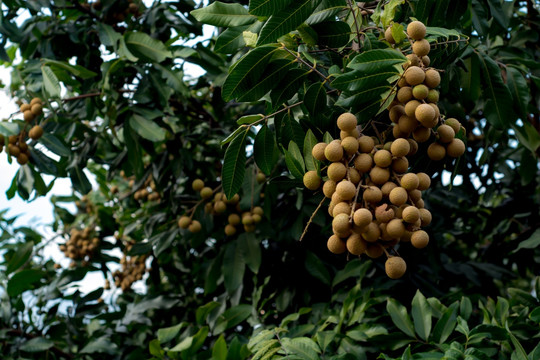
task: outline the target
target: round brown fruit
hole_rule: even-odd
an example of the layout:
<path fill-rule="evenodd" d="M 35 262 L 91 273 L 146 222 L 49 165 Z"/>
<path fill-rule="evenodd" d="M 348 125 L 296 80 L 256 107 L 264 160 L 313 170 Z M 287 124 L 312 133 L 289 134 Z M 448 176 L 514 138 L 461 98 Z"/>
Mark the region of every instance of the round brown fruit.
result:
<path fill-rule="evenodd" d="M 429 57 L 429 56 L 426 55 L 421 58 L 422 62 L 426 67 L 430 65 L 431 61 Z"/>
<path fill-rule="evenodd" d="M 201 223 L 199 221 L 195 220 L 194 219 L 188 227 L 188 231 L 189 231 L 192 233 L 197 233 L 201 231 L 202 227 Z"/>
<path fill-rule="evenodd" d="M 225 212 L 227 209 L 227 207 L 224 201 L 216 201 L 214 204 L 214 210 L 217 214 L 221 214 Z"/>
<path fill-rule="evenodd" d="M 452 127 L 451 126 L 442 124 L 444 125 L 440 125 L 437 129 L 437 134 L 438 132 L 440 142 L 444 143 L 448 143 L 452 141 L 454 139 L 455 133 Z"/>
<path fill-rule="evenodd" d="M 424 82 L 428 87 L 432 89 L 440 85 L 441 79 L 439 72 L 433 69 L 428 69 L 425 74 L 425 78 Z"/>
<path fill-rule="evenodd" d="M 393 182 L 386 182 L 381 188 L 381 192 L 383 193 L 383 197 L 388 197 L 390 193 L 393 189 L 397 187 L 397 185 Z"/>
<path fill-rule="evenodd" d="M 406 30 L 409 37 L 415 40 L 420 40 L 425 38 L 427 29 L 426 28 L 426 27 L 422 22 L 418 21 L 414 21 L 410 23 L 409 23 Z"/>
<path fill-rule="evenodd" d="M 389 117 L 392 122 L 396 123 L 398 122 L 401 115 L 405 114 L 405 109 L 403 105 L 396 105 L 392 107 L 391 107 L 389 111 Z"/>
<path fill-rule="evenodd" d="M 400 181 L 401 187 L 403 187 L 405 190 L 410 191 L 417 189 L 419 184 L 419 179 L 417 175 L 413 173 L 408 173 L 404 175 L 403 176 Z"/>
<path fill-rule="evenodd" d="M 369 175 L 372 182 L 377 185 L 381 185 L 387 182 L 390 177 L 390 171 L 387 169 L 376 166 L 370 171 Z"/>
<path fill-rule="evenodd" d="M 368 225 L 372 222 L 373 218 L 371 211 L 365 208 L 360 208 L 354 212 L 353 219 L 355 225 L 359 227 L 364 227 Z"/>
<path fill-rule="evenodd" d="M 428 41 L 424 39 L 420 40 L 418 40 L 413 43 L 412 48 L 413 52 L 420 58 L 426 55 L 430 52 L 430 45 Z"/>
<path fill-rule="evenodd" d="M 376 165 L 380 167 L 385 168 L 391 165 L 392 161 L 392 155 L 389 151 L 385 150 L 378 150 L 374 155 L 373 159 Z"/>
<path fill-rule="evenodd" d="M 342 233 L 345 232 L 350 229 L 349 216 L 348 214 L 339 214 L 333 219 L 332 224 L 333 228 L 338 232 Z"/>
<path fill-rule="evenodd" d="M 363 153 L 357 156 L 354 160 L 354 166 L 356 170 L 360 173 L 366 173 L 370 171 L 372 169 L 373 165 L 373 159 L 369 154 Z"/>
<path fill-rule="evenodd" d="M 332 213 L 332 216 L 335 217 L 340 214 L 345 214 L 349 215 L 351 211 L 351 207 L 349 203 L 347 202 L 340 202 L 334 206 Z"/>
<path fill-rule="evenodd" d="M 398 239 L 403 235 L 405 231 L 405 227 L 400 219 L 394 219 L 387 223 L 386 230 L 389 236 L 393 239 Z"/>
<path fill-rule="evenodd" d="M 195 179 L 192 183 L 192 189 L 197 192 L 200 192 L 204 187 L 204 181 L 200 179 Z"/>
<path fill-rule="evenodd" d="M 442 160 L 445 156 L 446 155 L 446 151 L 445 147 L 436 142 L 431 144 L 430 144 L 427 150 L 428 156 L 431 160 L 438 161 Z"/>
<path fill-rule="evenodd" d="M 423 126 L 418 126 L 413 133 L 413 138 L 419 143 L 423 143 L 427 141 L 428 141 L 431 136 L 431 129 L 427 128 Z"/>
<path fill-rule="evenodd" d="M 37 116 L 41 114 L 42 112 L 42 105 L 39 103 L 37 103 L 31 106 L 31 113 L 35 116 Z"/>
<path fill-rule="evenodd" d="M 414 206 L 409 206 L 404 209 L 403 210 L 402 215 L 402 219 L 406 222 L 410 224 L 413 224 L 420 219 L 420 213 L 419 209 Z"/>
<path fill-rule="evenodd" d="M 419 58 L 414 54 L 409 54 L 405 57 L 409 60 L 409 66 L 421 66 L 421 62 L 420 58 Z M 402 86 L 398 84 L 398 86 Z"/>
<path fill-rule="evenodd" d="M 392 170 L 397 173 L 400 174 L 406 173 L 409 167 L 409 162 L 406 157 L 398 157 L 393 160 L 392 165 Z"/>
<path fill-rule="evenodd" d="M 412 99 L 413 97 L 413 89 L 410 87 L 403 87 L 398 90 L 396 97 L 400 103 L 405 103 Z"/>
<path fill-rule="evenodd" d="M 424 208 L 420 208 L 419 211 L 421 222 L 421 226 L 424 227 L 430 225 L 430 224 L 432 220 L 432 215 L 430 211 Z"/>
<path fill-rule="evenodd" d="M 386 260 L 385 265 L 385 271 L 388 277 L 392 279 L 398 279 L 402 277 L 405 273 L 406 271 L 406 262 L 401 257 L 397 256 L 391 256 Z"/>
<path fill-rule="evenodd" d="M 423 248 L 427 246 L 429 242 L 429 236 L 426 231 L 420 230 L 414 231 L 411 237 L 411 243 L 414 247 L 419 249 Z"/>
<path fill-rule="evenodd" d="M 200 195 L 202 199 L 208 199 L 212 197 L 213 193 L 212 189 L 209 187 L 203 187 L 200 192 Z"/>
<path fill-rule="evenodd" d="M 406 80 L 406 81 L 410 86 L 414 86 L 420 84 L 424 81 L 425 77 L 425 73 L 424 72 L 420 67 L 416 66 L 411 66 L 405 71 L 404 76 Z"/>
<path fill-rule="evenodd" d="M 364 200 L 369 203 L 377 203 L 381 201 L 383 196 L 382 195 L 382 191 L 376 186 L 370 186 L 364 190 L 363 197 Z"/>
<path fill-rule="evenodd" d="M 325 158 L 332 162 L 336 162 L 341 160 L 343 156 L 343 148 L 341 144 L 341 140 L 333 140 L 333 141 L 329 143 L 326 147 L 324 151 Z"/>
<path fill-rule="evenodd" d="M 354 154 L 358 151 L 359 146 L 357 138 L 352 136 L 347 136 L 342 140 L 341 144 L 346 154 L 350 156 Z"/>
<path fill-rule="evenodd" d="M 391 44 L 395 44 L 395 41 L 392 35 L 392 26 L 389 26 L 385 31 L 385 40 Z"/>
<path fill-rule="evenodd" d="M 368 242 L 372 243 L 377 241 L 380 237 L 381 233 L 381 231 L 377 223 L 375 222 L 371 222 L 365 229 L 362 233 L 362 237 Z"/>
<path fill-rule="evenodd" d="M 418 189 L 422 191 L 427 189 L 430 187 L 431 183 L 431 178 L 425 173 L 421 172 L 416 174 L 419 180 Z"/>
<path fill-rule="evenodd" d="M 231 214 L 228 216 L 228 220 L 229 224 L 235 226 L 240 224 L 241 223 L 241 219 L 239 215 L 237 214 Z"/>
<path fill-rule="evenodd" d="M 335 254 L 340 254 L 344 253 L 347 249 L 344 241 L 339 238 L 339 237 L 335 235 L 331 235 L 327 242 L 327 246 L 330 252 L 334 253 Z"/>
<path fill-rule="evenodd" d="M 320 142 L 315 145 L 312 150 L 312 156 L 316 159 L 320 161 L 324 161 L 327 160 L 324 154 L 325 149 L 327 145 L 326 143 L 322 142 Z"/>
<path fill-rule="evenodd" d="M 20 165 L 24 165 L 28 163 L 29 159 L 27 155 L 24 153 L 20 153 L 17 157 L 17 161 Z"/>
<path fill-rule="evenodd" d="M 331 198 L 335 191 L 337 186 L 336 182 L 332 180 L 328 180 L 324 183 L 323 187 L 323 191 L 324 195 L 328 198 Z"/>
<path fill-rule="evenodd" d="M 432 107 L 428 104 L 421 104 L 416 108 L 415 112 L 415 116 L 417 120 L 425 126 L 428 127 L 427 125 L 431 125 L 436 115 L 436 113 L 433 107 Z"/>
<path fill-rule="evenodd" d="M 390 150 L 393 156 L 397 157 L 401 157 L 405 156 L 409 153 L 410 149 L 410 145 L 408 141 L 405 139 L 399 138 L 392 142 L 392 144 Z"/>
<path fill-rule="evenodd" d="M 367 244 L 360 234 L 354 233 L 352 233 L 346 242 L 346 249 L 352 254 L 357 256 L 361 255 L 365 252 L 367 248 Z"/>
<path fill-rule="evenodd" d="M 446 151 L 448 155 L 448 156 L 456 158 L 464 154 L 466 149 L 464 142 L 462 140 L 455 138 L 447 145 Z"/>
<path fill-rule="evenodd" d="M 406 203 L 408 198 L 408 195 L 407 190 L 402 187 L 396 187 L 390 191 L 389 198 L 390 201 L 393 205 L 400 206 Z"/>
<path fill-rule="evenodd" d="M 415 116 L 415 112 L 418 106 L 422 104 L 417 100 L 412 100 L 408 102 L 404 105 L 405 114 L 410 117 L 414 117 Z"/>
<path fill-rule="evenodd" d="M 363 153 L 370 153 L 373 149 L 375 145 L 373 138 L 364 135 L 359 138 L 358 139 L 359 147 L 359 151 Z"/>
<path fill-rule="evenodd" d="M 321 179 L 317 173 L 317 171 L 313 171 L 313 170 L 305 173 L 303 177 L 303 182 L 306 188 L 310 190 L 316 190 L 320 187 L 321 183 Z"/>
<path fill-rule="evenodd" d="M 453 118 L 449 118 L 445 120 L 445 125 L 451 126 L 456 134 L 458 133 L 461 127 L 461 125 L 459 121 L 457 119 Z"/>
<path fill-rule="evenodd" d="M 266 180 L 266 175 L 264 173 L 260 172 L 258 172 L 256 176 L 256 180 L 258 184 L 261 184 L 265 182 Z"/>
<path fill-rule="evenodd" d="M 343 113 L 338 117 L 337 121 L 337 125 L 339 129 L 345 131 L 350 132 L 354 130 L 356 128 L 357 124 L 357 118 L 351 113 Z"/>
<path fill-rule="evenodd" d="M 384 253 L 384 249 L 380 244 L 376 243 L 374 244 L 368 244 L 368 246 L 365 253 L 369 257 L 373 259 L 381 257 Z"/>
<path fill-rule="evenodd" d="M 346 201 L 353 199 L 356 193 L 356 186 L 351 182 L 347 180 L 343 180 L 337 184 L 336 191 L 337 192 L 339 197 Z"/>
<path fill-rule="evenodd" d="M 224 231 L 227 236 L 231 236 L 235 234 L 237 230 L 236 229 L 233 225 L 229 224 L 228 223 L 225 227 Z"/>
<path fill-rule="evenodd" d="M 327 174 L 330 179 L 336 182 L 338 182 L 344 178 L 346 174 L 347 170 L 344 164 L 343 164 L 339 162 L 334 162 L 328 167 Z"/>

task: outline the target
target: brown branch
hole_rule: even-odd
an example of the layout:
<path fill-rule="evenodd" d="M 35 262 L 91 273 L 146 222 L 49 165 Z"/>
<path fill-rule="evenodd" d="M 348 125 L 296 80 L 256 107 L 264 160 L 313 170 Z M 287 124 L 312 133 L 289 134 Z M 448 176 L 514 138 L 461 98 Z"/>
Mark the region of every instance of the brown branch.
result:
<path fill-rule="evenodd" d="M 300 241 L 302 241 L 314 217 L 325 201 L 326 200 L 326 196 L 325 195 L 315 210 L 312 214 L 299 240 Z"/>
<path fill-rule="evenodd" d="M 351 11 L 353 17 L 353 21 L 355 26 L 358 45 L 360 48 L 361 41 L 361 37 L 359 28 L 356 17 L 356 14 L 354 10 L 352 5 L 351 0 L 347 0 L 347 4 L 349 7 Z"/>
<path fill-rule="evenodd" d="M 293 52 L 286 47 L 284 46 L 282 48 L 295 57 L 295 59 L 308 67 L 314 72 L 316 73 L 326 81 L 327 81 L 330 76 L 327 77 L 318 70 L 315 65 L 313 65 L 304 60 L 298 55 Z"/>

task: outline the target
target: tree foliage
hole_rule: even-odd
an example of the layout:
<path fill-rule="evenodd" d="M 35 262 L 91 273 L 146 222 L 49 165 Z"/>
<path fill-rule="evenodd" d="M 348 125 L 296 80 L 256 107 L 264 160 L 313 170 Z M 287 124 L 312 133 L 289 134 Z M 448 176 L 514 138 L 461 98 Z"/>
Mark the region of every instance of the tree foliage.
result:
<path fill-rule="evenodd" d="M 55 219 L 51 227 L 58 237 L 47 239 L 30 227 L 16 227 L 5 211 L 0 213 L 1 279 L 0 350 L 4 359 L 367 359 L 372 358 L 539 359 L 538 328 L 540 321 L 538 158 L 540 148 L 538 39 L 539 3 L 532 1 L 426 1 L 420 0 L 355 3 L 347 0 L 264 0 L 213 2 L 206 7 L 189 0 L 169 2 L 112 1 L 12 0 L 2 2 L 0 59 L 11 72 L 9 90 L 14 102 L 29 103 L 34 96 L 43 100 L 43 113 L 28 123 L 19 112 L 0 122 L 8 153 L 9 135 L 28 144 L 29 163 L 20 166 L 9 153 L 6 161 L 19 169 L 6 195 L 30 200 L 48 193 L 55 183 L 42 175 L 71 179 L 74 195 L 52 197 Z M 340 137 L 334 121 L 342 112 L 353 112 L 367 135 L 392 138 L 387 109 L 410 49 L 403 29 L 414 18 L 426 24 L 432 66 L 442 70 L 439 106 L 443 115 L 460 119 L 467 152 L 457 160 L 431 161 L 421 146 L 409 169 L 432 175 L 432 186 L 423 197 L 434 218 L 427 230 L 432 240 L 427 248 L 414 251 L 406 244 L 398 248 L 409 267 L 401 280 L 389 280 L 384 273 L 384 261 L 333 255 L 325 248 L 332 224 L 324 209 L 316 211 L 324 195 L 302 188 L 303 173 L 322 169 L 310 154 L 315 143 Z M 235 234 L 225 235 L 228 215 L 245 213 L 261 222 L 235 227 Z M 60 266 L 44 255 L 44 248 L 57 245 L 72 261 Z M 89 273 L 103 273 L 103 284 L 92 284 L 96 290 L 86 293 L 79 289 Z M 203 24 L 216 27 L 213 38 L 199 42 L 192 39 L 203 34 Z M 178 226 L 182 215 L 202 229 L 198 233 Z M 192 188 L 194 179 L 202 179 L 209 192 L 208 198 Z M 37 140 L 27 138 L 31 127 L 40 124 L 45 134 Z M 205 74 L 192 78 L 185 64 L 199 65 Z M 398 45 L 390 45 L 383 35 L 388 26 Z M 75 203 L 78 211 L 69 212 L 64 205 Z"/>

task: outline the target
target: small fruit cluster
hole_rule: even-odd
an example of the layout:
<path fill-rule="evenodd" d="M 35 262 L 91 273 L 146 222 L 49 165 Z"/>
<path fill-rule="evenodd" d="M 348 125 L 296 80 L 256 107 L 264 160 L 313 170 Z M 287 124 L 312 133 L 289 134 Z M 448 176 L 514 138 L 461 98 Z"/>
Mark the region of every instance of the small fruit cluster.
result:
<path fill-rule="evenodd" d="M 178 226 L 182 229 L 186 229 L 192 233 L 197 233 L 202 230 L 202 226 L 200 222 L 192 219 L 196 209 L 200 204 L 206 201 L 204 208 L 205 213 L 216 216 L 223 216 L 228 212 L 227 221 L 227 225 L 225 225 L 224 231 L 227 236 L 232 236 L 237 233 L 239 225 L 243 225 L 244 231 L 249 232 L 254 232 L 257 224 L 261 221 L 264 213 L 262 208 L 258 206 L 253 207 L 250 211 L 242 211 L 240 204 L 240 197 L 237 193 L 229 201 L 223 192 L 215 190 L 205 185 L 204 180 L 197 179 L 192 182 L 192 189 L 200 194 L 201 199 L 194 208 L 190 210 L 178 220 Z M 257 173 L 257 181 L 265 182 L 266 178 L 262 179 Z"/>
<path fill-rule="evenodd" d="M 39 98 L 34 98 L 27 104 L 21 104 L 20 107 L 20 111 L 23 115 L 23 118 L 26 123 L 30 123 L 35 120 L 38 116 L 42 114 L 43 105 L 42 104 L 42 100 Z"/>
<path fill-rule="evenodd" d="M 92 228 L 87 227 L 81 230 L 74 228 L 70 231 L 70 237 L 65 244 L 60 245 L 59 248 L 65 255 L 67 257 L 73 260 L 69 267 L 75 267 L 77 263 L 74 261 L 83 260 L 82 266 L 87 266 L 98 248 L 100 244 L 100 239 L 96 237 Z"/>
<path fill-rule="evenodd" d="M 413 21 L 407 27 L 407 35 L 414 40 L 412 47 L 413 54 L 407 55 L 408 61 L 405 65 L 405 71 L 397 84 L 398 88 L 395 99 L 389 107 L 389 118 L 394 124 L 392 131 L 395 138 L 412 138 L 419 143 L 428 142 L 434 133 L 437 141 L 430 144 L 427 151 L 428 157 L 435 161 L 443 160 L 447 154 L 451 159 L 461 156 L 465 151 L 465 145 L 462 140 L 456 137 L 461 126 L 458 120 L 450 118 L 441 124 L 439 107 L 436 105 L 439 100 L 439 93 L 435 88 L 439 86 L 441 79 L 439 72 L 435 69 L 426 67 L 431 63 L 428 55 L 430 48 L 429 42 L 425 39 L 426 31 L 424 24 L 418 21 Z"/>
<path fill-rule="evenodd" d="M 136 281 L 141 280 L 143 276 L 148 269 L 146 267 L 146 261 L 149 255 L 128 256 L 125 254 L 121 257 L 120 263 L 122 267 L 121 270 L 116 270 L 113 274 L 115 281 L 115 286 L 120 287 L 122 291 L 126 291 L 131 289 L 132 284 Z M 129 251 L 134 244 L 130 243 L 126 246 L 126 251 Z"/>
<path fill-rule="evenodd" d="M 158 191 L 154 180 L 149 176 L 145 181 L 143 186 L 138 190 L 134 194 L 134 199 L 138 201 L 158 201 L 162 200 Z M 129 186 L 134 187 L 134 178 L 132 183 L 131 181 Z"/>
<path fill-rule="evenodd" d="M 312 150 L 313 157 L 322 162 L 331 162 L 326 169 L 328 179 L 323 184 L 323 194 L 331 200 L 328 210 L 333 219 L 332 224 L 333 234 L 328 240 L 327 245 L 330 251 L 337 254 L 348 252 L 354 255 L 364 254 L 375 259 L 387 253 L 392 264 L 397 261 L 386 252 L 387 248 L 392 248 L 401 241 L 410 243 L 417 248 L 422 248 L 428 245 L 429 235 L 420 228 L 431 223 L 431 213 L 423 206 L 422 191 L 428 189 L 431 183 L 430 177 L 424 173 L 406 173 L 409 167 L 407 158 L 417 151 L 407 139 L 398 139 L 383 146 L 376 144 L 374 139 L 358 132 L 356 117 L 350 113 L 344 113 L 337 119 L 337 125 L 341 132 L 341 140 L 334 140 L 329 143 L 317 143 Z M 322 180 L 316 171 L 308 171 L 304 176 L 304 185 L 312 191 L 320 187 Z M 407 267 L 403 267 L 403 272 L 387 271 L 389 278 L 400 278 Z"/>
<path fill-rule="evenodd" d="M 8 141 L 6 149 L 10 156 L 15 157 L 20 165 L 24 165 L 27 164 L 30 158 L 30 149 L 28 145 L 25 140 L 27 134 L 23 131 L 17 135 L 12 135 L 8 137 Z M 5 143 L 5 138 L 0 134 L 0 150 L 1 152 Z"/>

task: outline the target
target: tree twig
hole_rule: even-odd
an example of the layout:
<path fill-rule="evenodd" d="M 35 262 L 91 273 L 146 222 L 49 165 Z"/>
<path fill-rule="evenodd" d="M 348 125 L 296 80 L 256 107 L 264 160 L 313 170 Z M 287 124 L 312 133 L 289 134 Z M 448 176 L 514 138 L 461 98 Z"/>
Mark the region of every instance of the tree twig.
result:
<path fill-rule="evenodd" d="M 325 201 L 326 200 L 326 196 L 325 195 L 315 210 L 312 214 L 307 224 L 306 225 L 304 230 L 299 240 L 300 241 L 302 241 L 314 217 Z"/>

